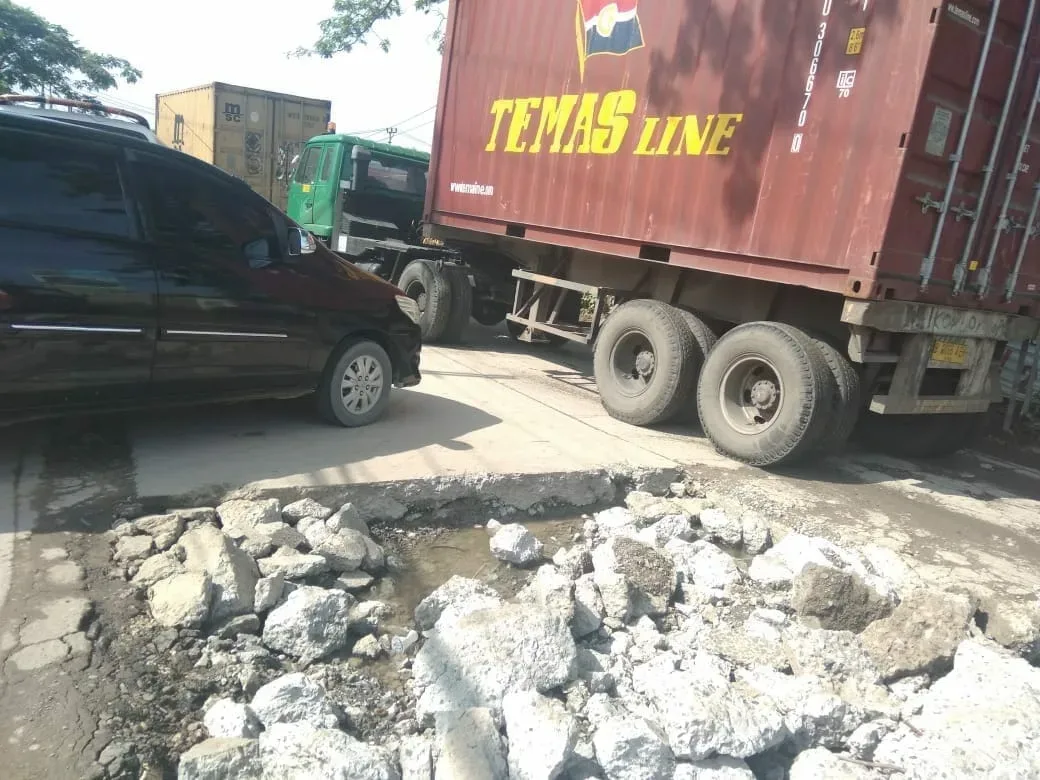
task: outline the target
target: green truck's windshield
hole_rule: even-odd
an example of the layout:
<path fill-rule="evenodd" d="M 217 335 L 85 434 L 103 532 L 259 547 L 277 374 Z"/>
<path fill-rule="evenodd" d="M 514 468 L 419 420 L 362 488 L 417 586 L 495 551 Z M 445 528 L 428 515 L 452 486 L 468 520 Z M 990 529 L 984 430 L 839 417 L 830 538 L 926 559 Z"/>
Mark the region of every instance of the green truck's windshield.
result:
<path fill-rule="evenodd" d="M 418 197 L 424 197 L 426 184 L 426 167 L 421 167 L 390 158 L 382 158 L 374 156 L 369 163 L 367 176 L 363 184 L 362 190 L 386 190 Z"/>

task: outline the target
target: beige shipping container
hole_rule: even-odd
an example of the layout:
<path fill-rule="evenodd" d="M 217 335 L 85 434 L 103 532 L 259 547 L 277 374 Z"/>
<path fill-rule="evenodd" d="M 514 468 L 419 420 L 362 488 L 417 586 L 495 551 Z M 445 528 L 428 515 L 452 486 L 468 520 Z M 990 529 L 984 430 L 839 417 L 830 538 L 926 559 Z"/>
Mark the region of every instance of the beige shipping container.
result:
<path fill-rule="evenodd" d="M 252 188 L 284 211 L 287 204 L 287 175 L 291 161 L 310 138 L 325 132 L 331 113 L 331 101 L 304 97 L 214 82 L 210 84 L 163 94 L 156 95 L 156 134 L 163 143 L 212 164 L 246 181 Z"/>

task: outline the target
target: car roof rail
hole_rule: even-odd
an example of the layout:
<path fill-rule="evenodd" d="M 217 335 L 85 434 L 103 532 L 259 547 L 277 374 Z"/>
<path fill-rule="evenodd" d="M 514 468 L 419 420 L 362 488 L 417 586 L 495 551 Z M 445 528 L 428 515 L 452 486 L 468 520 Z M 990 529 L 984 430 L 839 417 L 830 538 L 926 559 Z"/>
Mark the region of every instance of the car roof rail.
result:
<path fill-rule="evenodd" d="M 69 108 L 78 108 L 85 111 L 102 112 L 106 114 L 125 117 L 141 125 L 150 130 L 149 122 L 142 116 L 124 109 L 105 105 L 95 99 L 74 99 L 14 94 L 1 94 L 0 99 L 0 105 L 6 105 L 26 103 L 34 103 L 46 106 L 63 106 Z"/>

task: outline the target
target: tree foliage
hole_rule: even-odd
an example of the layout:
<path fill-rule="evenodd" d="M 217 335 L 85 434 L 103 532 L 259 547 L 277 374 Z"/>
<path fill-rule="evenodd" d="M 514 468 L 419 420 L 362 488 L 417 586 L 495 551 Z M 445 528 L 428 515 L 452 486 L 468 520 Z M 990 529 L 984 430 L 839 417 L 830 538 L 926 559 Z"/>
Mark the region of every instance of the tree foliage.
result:
<path fill-rule="evenodd" d="M 341 52 L 351 52 L 355 47 L 375 41 L 384 52 L 390 49 L 390 41 L 375 30 L 381 22 L 402 16 L 410 7 L 402 7 L 401 0 L 333 0 L 333 15 L 319 23 L 320 37 L 312 47 L 301 47 L 294 53 L 298 56 L 317 55 L 327 58 Z M 437 26 L 431 37 L 440 47 L 443 43 L 444 0 L 414 0 L 414 9 L 422 13 L 437 16 Z"/>
<path fill-rule="evenodd" d="M 140 78 L 141 72 L 124 59 L 90 51 L 79 44 L 64 27 L 49 22 L 29 9 L 7 0 L 0 0 L 0 93 L 23 92 L 36 95 L 45 93 L 72 98 L 88 97 L 88 93 L 108 90 L 116 86 L 119 79 L 133 84 Z"/>

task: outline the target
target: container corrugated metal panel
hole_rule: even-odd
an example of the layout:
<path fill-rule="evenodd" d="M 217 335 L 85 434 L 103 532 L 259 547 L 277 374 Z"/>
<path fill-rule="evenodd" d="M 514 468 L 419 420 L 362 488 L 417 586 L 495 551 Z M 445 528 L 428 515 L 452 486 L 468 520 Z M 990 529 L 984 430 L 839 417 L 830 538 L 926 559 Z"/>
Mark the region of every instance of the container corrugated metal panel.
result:
<path fill-rule="evenodd" d="M 432 223 L 499 234 L 523 232 L 530 239 L 633 257 L 664 246 L 675 265 L 802 285 L 858 298 L 915 300 L 1034 313 L 1040 300 L 1040 241 L 1032 239 L 1012 300 L 1001 298 L 1025 230 L 994 231 L 1040 69 L 1039 12 L 1026 30 L 1031 0 L 1001 0 L 960 170 L 928 286 L 919 282 L 938 219 L 927 199 L 942 200 L 989 24 L 991 5 L 983 0 L 693 0 L 660 4 L 630 0 L 532 0 L 524 4 L 451 0 L 427 212 Z M 968 287 L 954 297 L 954 269 L 962 255 L 1001 111 L 1007 94 L 1012 98 L 991 188 L 965 268 Z M 1016 181 L 1009 216 L 1018 224 L 1025 222 L 1040 169 L 1040 144 L 1033 143 Z M 981 299 L 973 287 L 995 240 L 992 282 Z M 1021 42 L 1024 63 L 1013 91 L 1007 88 Z M 1032 126 L 1032 138 L 1040 140 L 1040 116 Z"/>
<path fill-rule="evenodd" d="M 169 136 L 159 133 L 161 139 L 244 180 L 256 191 L 281 208 L 285 209 L 287 192 L 285 177 L 292 159 L 307 140 L 324 132 L 330 119 L 331 103 L 327 101 L 219 83 L 208 86 L 157 96 L 157 116 L 170 117 L 159 123 L 164 130 L 169 123 Z M 184 123 L 178 135 L 181 145 L 172 142 L 175 118 L 179 111 Z M 193 108 L 205 101 L 209 115 Z M 180 112 L 181 107 L 193 111 L 190 115 Z"/>
<path fill-rule="evenodd" d="M 156 134 L 160 141 L 206 162 L 214 163 L 215 92 L 211 85 L 187 89 L 156 96 Z"/>

